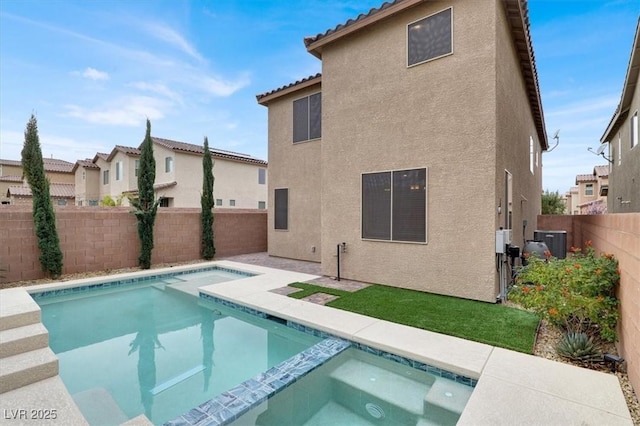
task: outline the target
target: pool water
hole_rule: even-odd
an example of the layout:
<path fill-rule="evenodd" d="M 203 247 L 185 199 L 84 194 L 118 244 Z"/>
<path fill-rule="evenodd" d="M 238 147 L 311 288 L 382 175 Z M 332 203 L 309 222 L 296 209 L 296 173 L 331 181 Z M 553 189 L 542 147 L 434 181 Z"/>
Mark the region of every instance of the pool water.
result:
<path fill-rule="evenodd" d="M 36 298 L 42 309 L 42 321 L 49 331 L 50 346 L 59 358 L 60 376 L 90 424 L 115 425 L 144 413 L 155 425 L 170 420 L 232 387 L 285 360 L 319 342 L 319 338 L 291 329 L 284 325 L 193 296 L 195 282 L 212 283 L 211 273 L 204 273 L 195 280 L 190 280 L 184 276 L 160 278 L 126 286 L 47 297 Z"/>
<path fill-rule="evenodd" d="M 235 426 L 256 425 L 301 425 L 308 426 L 331 425 L 420 425 L 455 425 L 472 392 L 473 387 L 356 349 L 352 347 L 311 372 L 305 377 L 251 410 L 231 424 Z"/>

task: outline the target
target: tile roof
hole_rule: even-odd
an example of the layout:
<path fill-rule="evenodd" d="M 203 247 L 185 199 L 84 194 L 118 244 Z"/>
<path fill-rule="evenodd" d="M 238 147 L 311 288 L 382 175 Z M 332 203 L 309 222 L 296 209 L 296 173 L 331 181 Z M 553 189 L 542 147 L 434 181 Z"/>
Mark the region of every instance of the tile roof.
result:
<path fill-rule="evenodd" d="M 198 145 L 155 137 L 152 137 L 152 141 L 157 144 L 174 151 L 183 152 L 192 154 L 203 155 L 205 147 Z M 210 148 L 210 152 L 214 158 L 222 158 L 251 163 L 267 165 L 266 161 L 245 154 L 213 148 Z"/>
<path fill-rule="evenodd" d="M 99 158 L 105 160 L 106 162 L 110 154 L 106 153 L 103 153 L 97 152 L 93 159 L 94 163 Z"/>
<path fill-rule="evenodd" d="M 592 174 L 578 174 L 580 175 L 576 175 L 576 184 L 580 183 L 581 182 L 592 182 L 597 181 L 597 178 Z"/>
<path fill-rule="evenodd" d="M 12 160 L 0 159 L 0 165 L 15 166 L 20 166 L 21 168 L 21 161 Z"/>
<path fill-rule="evenodd" d="M 600 178 L 601 177 L 608 177 L 609 171 L 609 167 L 605 165 L 599 165 L 594 167 L 593 175 L 594 175 Z"/>
<path fill-rule="evenodd" d="M 98 169 L 99 171 L 99 166 L 94 163 L 92 159 L 87 159 L 83 160 L 77 160 L 75 164 L 74 165 L 73 170 L 74 174 L 78 167 L 83 167 L 87 169 Z"/>
<path fill-rule="evenodd" d="M 289 84 L 272 90 L 261 94 L 256 95 L 256 98 L 259 103 L 263 104 L 268 99 L 264 99 L 272 95 L 284 91 L 287 89 L 291 89 L 295 87 L 303 85 L 304 83 L 315 84 L 320 81 L 321 77 L 321 73 L 317 73 L 317 74 L 309 76 L 305 78 L 301 79 Z"/>
<path fill-rule="evenodd" d="M 115 155 L 119 152 L 121 152 L 129 156 L 138 156 L 142 155 L 140 149 L 134 147 L 130 147 L 126 146 L 116 145 L 106 159 L 106 161 L 111 161 Z"/>
<path fill-rule="evenodd" d="M 44 167 L 45 171 L 53 172 L 72 173 L 73 169 L 75 163 L 68 162 L 63 160 L 50 158 L 43 158 Z"/>
<path fill-rule="evenodd" d="M 155 191 L 175 186 L 177 185 L 177 181 L 173 181 L 169 182 L 161 183 L 154 184 L 154 189 Z M 124 193 L 129 194 L 136 194 L 138 193 L 138 189 L 131 189 L 133 190 L 124 191 Z"/>
<path fill-rule="evenodd" d="M 75 184 L 70 184 L 50 183 L 50 193 L 51 197 L 56 198 L 75 198 Z M 32 193 L 29 186 L 9 186 L 7 195 L 12 196 L 20 196 L 31 197 Z"/>
<path fill-rule="evenodd" d="M 0 181 L 9 182 L 22 182 L 23 180 L 22 176 L 17 176 L 8 175 L 4 176 L 0 176 Z"/>

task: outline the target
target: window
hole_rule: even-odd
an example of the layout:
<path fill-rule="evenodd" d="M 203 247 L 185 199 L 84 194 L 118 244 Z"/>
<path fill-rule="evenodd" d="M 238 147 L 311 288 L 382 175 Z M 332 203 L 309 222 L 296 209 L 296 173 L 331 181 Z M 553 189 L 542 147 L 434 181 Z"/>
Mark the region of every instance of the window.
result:
<path fill-rule="evenodd" d="M 638 111 L 636 111 L 632 117 L 631 120 L 630 128 L 631 148 L 634 148 L 638 143 L 638 136 L 639 138 L 638 129 Z"/>
<path fill-rule="evenodd" d="M 229 206 L 230 206 L 234 207 L 235 205 L 235 201 L 234 199 L 230 199 L 229 202 Z"/>
<path fill-rule="evenodd" d="M 134 173 L 135 177 L 138 177 L 138 173 L 140 166 L 140 160 L 135 160 L 134 167 Z"/>
<path fill-rule="evenodd" d="M 587 183 L 585 186 L 585 196 L 593 196 L 594 192 L 594 184 L 592 183 Z"/>
<path fill-rule="evenodd" d="M 534 141 L 532 137 L 530 136 L 529 146 L 530 156 L 530 171 L 533 175 L 534 171 Z"/>
<path fill-rule="evenodd" d="M 86 172 L 84 169 L 82 172 L 82 180 L 85 180 L 86 178 Z"/>
<path fill-rule="evenodd" d="M 453 53 L 452 12 L 452 7 L 442 11 L 411 23 L 407 27 L 407 65 L 411 66 L 419 64 L 448 55 Z"/>
<path fill-rule="evenodd" d="M 258 170 L 258 183 L 262 185 L 264 185 L 266 182 L 266 169 L 261 168 L 259 169 Z"/>
<path fill-rule="evenodd" d="M 321 93 L 318 93 L 293 101 L 293 143 L 321 138 Z"/>
<path fill-rule="evenodd" d="M 66 206 L 67 204 L 67 200 L 65 199 L 58 199 L 57 201 L 57 205 L 60 206 Z"/>
<path fill-rule="evenodd" d="M 362 174 L 362 239 L 415 242 L 426 242 L 426 168 Z"/>
<path fill-rule="evenodd" d="M 221 199 L 216 199 L 216 206 L 222 206 L 223 202 L 223 200 Z"/>
<path fill-rule="evenodd" d="M 81 200 L 79 200 L 77 205 L 80 206 L 82 206 L 83 205 L 83 201 Z"/>
<path fill-rule="evenodd" d="M 122 161 L 118 161 L 117 163 L 116 161 L 116 181 L 119 181 L 123 179 L 123 163 Z"/>
<path fill-rule="evenodd" d="M 166 173 L 170 173 L 173 172 L 173 157 L 166 157 L 165 160 L 165 171 Z"/>
<path fill-rule="evenodd" d="M 259 201 L 258 204 L 258 209 L 262 209 L 260 210 L 266 209 L 266 202 L 264 201 Z"/>
<path fill-rule="evenodd" d="M 109 170 L 104 170 L 103 173 L 103 185 L 105 185 L 109 184 Z"/>
<path fill-rule="evenodd" d="M 281 230 L 288 230 L 288 187 L 283 189 L 276 189 L 274 199 L 275 208 L 274 223 L 274 228 Z"/>
<path fill-rule="evenodd" d="M 160 200 L 159 207 L 171 207 L 173 203 L 172 202 L 173 199 L 168 197 L 162 197 Z"/>
<path fill-rule="evenodd" d="M 98 206 L 99 204 L 99 200 L 89 200 L 89 206 Z"/>
<path fill-rule="evenodd" d="M 621 135 L 619 132 L 618 141 L 618 165 L 621 165 Z"/>

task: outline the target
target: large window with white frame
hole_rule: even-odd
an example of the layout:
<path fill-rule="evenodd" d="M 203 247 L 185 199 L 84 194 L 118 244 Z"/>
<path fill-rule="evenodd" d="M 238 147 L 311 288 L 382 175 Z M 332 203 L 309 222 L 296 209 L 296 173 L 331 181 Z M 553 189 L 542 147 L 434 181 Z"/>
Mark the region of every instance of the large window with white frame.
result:
<path fill-rule="evenodd" d="M 453 9 L 451 7 L 413 22 L 409 23 L 407 27 L 407 66 L 411 66 L 416 65 L 449 55 L 453 53 Z"/>
<path fill-rule="evenodd" d="M 119 181 L 123 179 L 124 169 L 123 165 L 123 161 L 117 161 L 116 164 L 116 181 Z"/>
<path fill-rule="evenodd" d="M 293 101 L 293 143 L 301 142 L 321 138 L 321 92 Z"/>
<path fill-rule="evenodd" d="M 420 242 L 425 243 L 427 239 L 426 225 L 427 211 L 427 168 L 422 168 L 414 169 L 368 173 L 362 174 L 362 239 L 408 242 Z"/>
<path fill-rule="evenodd" d="M 630 132 L 631 148 L 633 148 L 638 145 L 639 130 L 638 127 L 638 112 L 637 109 L 631 118 L 630 127 Z"/>

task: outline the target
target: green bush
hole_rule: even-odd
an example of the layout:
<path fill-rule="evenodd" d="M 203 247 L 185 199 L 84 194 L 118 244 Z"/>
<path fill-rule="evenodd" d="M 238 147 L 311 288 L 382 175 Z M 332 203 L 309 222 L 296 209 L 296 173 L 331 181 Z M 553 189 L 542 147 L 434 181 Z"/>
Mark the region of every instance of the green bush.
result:
<path fill-rule="evenodd" d="M 544 260 L 532 255 L 527 265 L 518 274 L 515 285 L 509 291 L 509 299 L 541 315 L 553 324 L 561 327 L 568 332 L 586 333 L 591 336 L 597 335 L 607 341 L 616 341 L 615 329 L 619 314 L 617 309 L 619 302 L 615 295 L 615 288 L 619 282 L 618 262 L 612 254 L 604 254 L 596 256 L 590 241 L 586 241 L 586 251 L 572 247 L 570 256 L 565 259 L 556 259 L 547 252 Z"/>
<path fill-rule="evenodd" d="M 561 356 L 577 362 L 588 363 L 602 361 L 602 355 L 592 337 L 588 337 L 587 334 L 583 333 L 567 332 L 563 337 L 556 347 L 556 352 Z"/>

